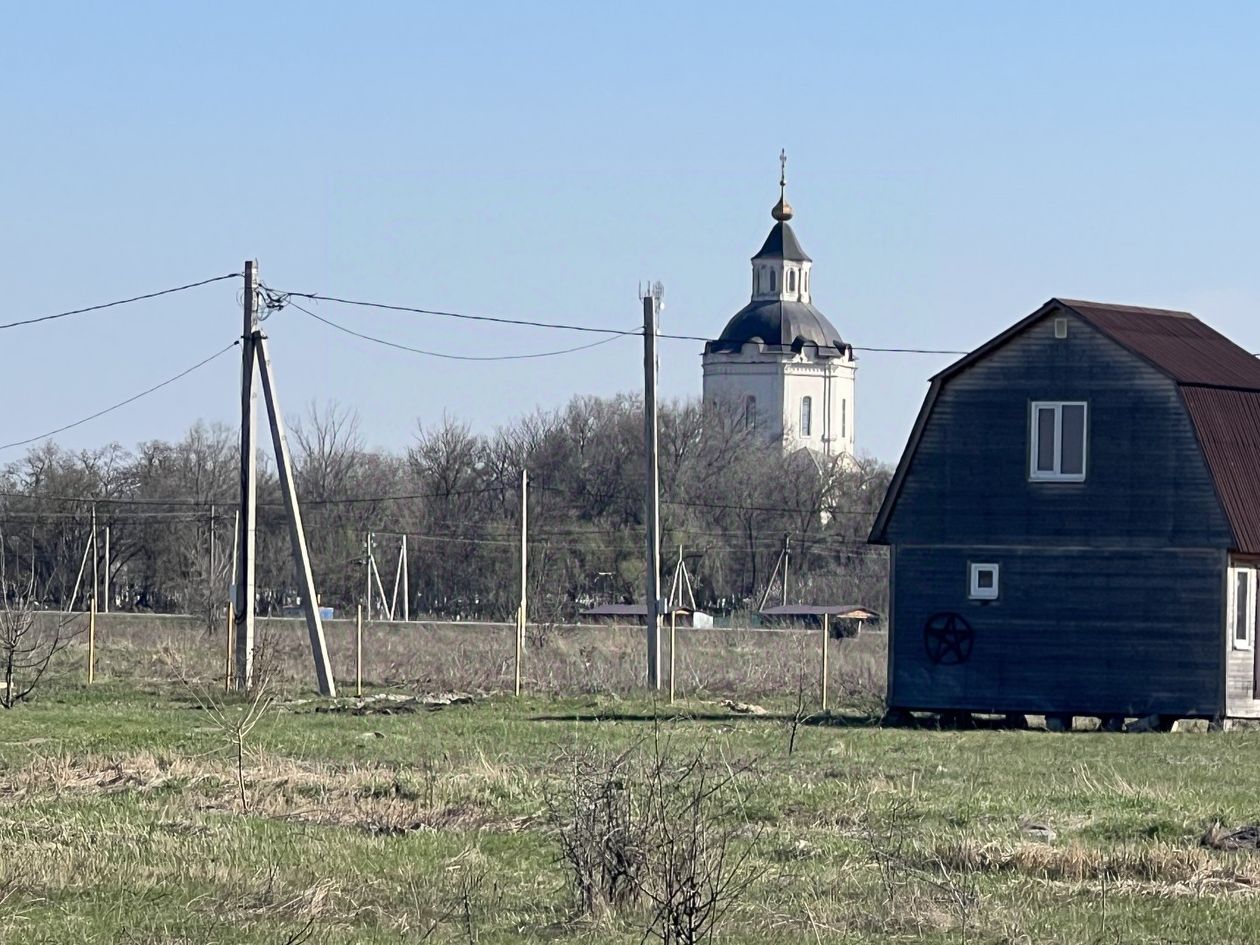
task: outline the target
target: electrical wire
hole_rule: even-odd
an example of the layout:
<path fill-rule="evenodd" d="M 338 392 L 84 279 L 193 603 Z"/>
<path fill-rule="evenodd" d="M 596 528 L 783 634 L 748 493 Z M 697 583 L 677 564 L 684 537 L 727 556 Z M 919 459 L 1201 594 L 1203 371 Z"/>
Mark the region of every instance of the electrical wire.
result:
<path fill-rule="evenodd" d="M 421 349 L 373 336 L 353 330 L 315 313 L 293 301 L 289 300 L 287 304 L 310 317 L 332 328 L 360 339 L 403 351 L 431 357 L 451 360 L 485 362 L 535 359 L 567 354 L 591 349 L 618 340 L 621 336 L 610 336 L 591 343 L 552 351 L 510 355 L 469 355 L 453 354 Z"/>
<path fill-rule="evenodd" d="M 241 342 L 236 340 L 208 357 L 175 375 L 149 388 L 101 410 L 50 431 L 29 438 L 0 445 L 0 451 L 32 443 L 77 427 L 137 401 L 172 384 L 221 356 Z"/>
<path fill-rule="evenodd" d="M 152 505 L 191 508 L 208 508 L 214 505 L 229 505 L 237 501 L 233 497 L 199 500 L 188 499 L 126 498 L 94 496 L 67 496 L 34 494 L 12 491 L 0 491 L 0 498 L 26 499 L 32 501 L 39 501 L 115 505 Z M 506 490 L 499 487 L 483 487 L 481 488 L 422 493 L 391 494 L 380 496 L 357 496 L 328 499 L 301 499 L 302 507 L 332 505 L 365 504 L 381 502 L 482 495 Z M 282 502 L 259 502 L 257 508 L 283 508 Z"/>
<path fill-rule="evenodd" d="M 887 353 L 921 354 L 932 355 L 964 355 L 970 352 L 958 350 L 915 348 L 862 346 L 852 345 L 852 350 L 857 351 Z M 662 339 L 694 341 L 708 343 L 714 339 L 697 336 L 658 332 L 657 337 Z"/>
<path fill-rule="evenodd" d="M 393 311 L 519 326 L 624 336 L 629 335 L 643 335 L 642 328 L 628 331 L 567 323 L 548 322 L 455 312 L 345 298 L 312 293 L 285 290 L 277 293 L 288 299 L 296 297 L 347 305 Z M 959 350 L 900 347 L 856 346 L 852 350 L 882 353 L 941 355 L 964 355 L 969 352 Z M 714 339 L 683 334 L 658 332 L 657 337 L 661 339 L 708 342 Z"/>
<path fill-rule="evenodd" d="M 404 312 L 474 321 L 558 330 L 563 330 L 621 336 L 643 334 L 641 329 L 626 331 L 616 329 L 551 322 L 536 321 L 456 312 L 349 299 L 319 294 L 282 290 L 272 290 L 289 299 L 294 297 L 383 310 Z"/>
<path fill-rule="evenodd" d="M 242 273 L 235 272 L 171 288 L 148 293 L 128 298 L 62 312 L 29 318 L 0 325 L 0 330 L 35 324 L 67 317 L 101 310 L 167 295 L 234 278 L 243 278 Z"/>

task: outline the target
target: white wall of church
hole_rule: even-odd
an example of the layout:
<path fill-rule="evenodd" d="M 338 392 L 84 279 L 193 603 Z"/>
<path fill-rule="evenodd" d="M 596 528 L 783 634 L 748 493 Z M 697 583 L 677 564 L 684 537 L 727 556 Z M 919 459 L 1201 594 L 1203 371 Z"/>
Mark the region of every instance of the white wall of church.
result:
<path fill-rule="evenodd" d="M 783 410 L 786 430 L 785 444 L 788 448 L 805 447 L 827 455 L 854 454 L 853 408 L 855 387 L 855 368 L 850 360 L 808 358 L 796 360 L 784 366 Z M 803 425 L 803 402 L 806 397 L 810 399 L 808 432 Z"/>
<path fill-rule="evenodd" d="M 756 426 L 768 439 L 782 440 L 784 436 L 784 419 L 781 407 L 783 400 L 783 376 L 777 363 L 745 359 L 741 354 L 726 355 L 706 355 L 704 361 L 703 396 L 705 403 L 722 405 L 737 418 L 743 418 L 749 396 L 755 398 L 756 412 Z"/>
<path fill-rule="evenodd" d="M 855 365 L 851 359 L 815 358 L 807 350 L 797 355 L 761 351 L 757 345 L 750 344 L 741 352 L 707 354 L 704 358 L 703 396 L 706 403 L 723 403 L 738 417 L 742 417 L 749 397 L 756 398 L 757 427 L 768 439 L 781 442 L 788 449 L 806 447 L 827 455 L 854 454 L 854 415 Z M 810 398 L 808 434 L 802 427 L 802 400 Z"/>

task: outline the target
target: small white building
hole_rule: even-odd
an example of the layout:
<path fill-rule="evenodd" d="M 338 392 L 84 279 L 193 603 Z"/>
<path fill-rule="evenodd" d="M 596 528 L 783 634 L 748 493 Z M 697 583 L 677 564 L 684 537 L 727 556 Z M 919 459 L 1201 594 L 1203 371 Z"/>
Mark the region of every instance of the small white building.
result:
<path fill-rule="evenodd" d="M 845 344 L 831 322 L 812 304 L 811 281 L 812 260 L 805 254 L 788 222 L 794 214 L 785 197 L 785 175 L 780 176 L 781 197 L 771 213 L 775 223 L 759 252 L 752 259 L 752 300 L 731 319 L 717 340 L 707 342 L 703 356 L 703 396 L 706 404 L 723 405 L 749 427 L 762 431 L 767 439 L 781 443 L 786 451 L 804 448 L 829 457 L 854 454 L 854 402 L 856 365 L 851 345 Z"/>

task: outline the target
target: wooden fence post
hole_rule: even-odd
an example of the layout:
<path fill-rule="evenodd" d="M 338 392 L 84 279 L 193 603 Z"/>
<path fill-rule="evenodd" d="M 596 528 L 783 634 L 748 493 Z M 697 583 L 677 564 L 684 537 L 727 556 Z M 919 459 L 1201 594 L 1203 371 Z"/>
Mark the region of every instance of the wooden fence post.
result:
<path fill-rule="evenodd" d="M 671 606 L 670 619 L 670 629 L 669 646 L 670 650 L 669 663 L 669 701 L 671 705 L 675 702 L 676 640 L 676 619 L 677 609 Z"/>
<path fill-rule="evenodd" d="M 230 600 L 227 609 L 224 678 L 225 692 L 231 692 L 233 681 L 235 624 L 234 605 Z"/>
<path fill-rule="evenodd" d="M 829 671 L 828 666 L 830 629 L 829 614 L 823 614 L 822 627 L 821 672 L 820 680 L 821 698 L 821 707 L 823 712 L 828 711 L 828 679 Z"/>
<path fill-rule="evenodd" d="M 88 654 L 87 681 L 89 685 L 93 684 L 94 680 L 95 640 L 97 605 L 95 593 L 91 597 L 89 609 L 88 644 Z"/>

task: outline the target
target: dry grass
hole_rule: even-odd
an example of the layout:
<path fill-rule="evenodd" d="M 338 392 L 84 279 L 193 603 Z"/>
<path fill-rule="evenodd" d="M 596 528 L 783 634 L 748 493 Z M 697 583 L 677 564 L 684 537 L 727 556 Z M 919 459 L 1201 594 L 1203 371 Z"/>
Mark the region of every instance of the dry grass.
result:
<path fill-rule="evenodd" d="M 365 630 L 364 679 L 372 687 L 400 687 L 421 691 L 505 692 L 513 683 L 514 629 L 506 624 L 376 623 Z M 808 697 L 814 698 L 820 654 L 817 632 L 726 629 L 678 629 L 677 688 L 680 698 L 719 696 L 758 698 L 793 690 L 804 666 Z M 632 693 L 643 688 L 646 645 L 644 628 L 604 626 L 548 626 L 531 629 L 525 651 L 524 680 L 527 691 L 550 695 L 599 695 Z M 98 677 L 137 682 L 170 680 L 172 662 L 193 678 L 205 681 L 223 678 L 225 656 L 224 631 L 208 634 L 201 618 L 112 614 L 98 617 Z M 874 713 L 883 695 L 885 637 L 872 633 L 831 643 L 831 694 L 838 703 L 864 704 Z M 296 619 L 259 619 L 258 635 L 277 683 L 309 685 L 312 669 L 304 623 Z M 324 623 L 333 669 L 343 688 L 354 675 L 354 629 L 352 621 L 334 620 Z M 668 632 L 662 641 L 664 672 L 668 672 Z M 73 667 L 80 655 L 71 655 L 60 665 Z"/>

